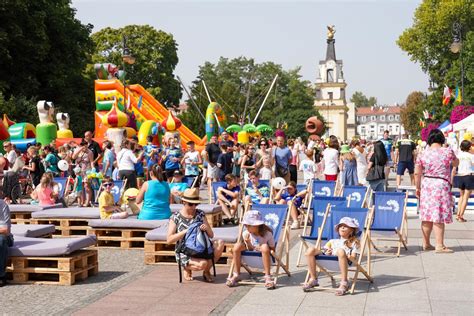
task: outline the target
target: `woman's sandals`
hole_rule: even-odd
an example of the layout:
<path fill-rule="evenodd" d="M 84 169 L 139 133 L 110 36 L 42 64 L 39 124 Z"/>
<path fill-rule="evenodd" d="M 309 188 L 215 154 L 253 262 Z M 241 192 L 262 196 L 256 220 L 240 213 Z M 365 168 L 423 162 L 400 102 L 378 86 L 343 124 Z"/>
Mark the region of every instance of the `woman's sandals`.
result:
<path fill-rule="evenodd" d="M 338 296 L 342 296 L 348 291 L 349 287 L 349 285 L 347 281 L 341 281 L 341 282 L 338 289 L 336 289 L 335 295 Z"/>
<path fill-rule="evenodd" d="M 240 281 L 240 276 L 237 274 L 233 274 L 233 276 L 229 278 L 227 278 L 226 285 L 229 287 L 233 287 L 237 286 L 239 281 Z"/>
<path fill-rule="evenodd" d="M 304 292 L 308 292 L 311 289 L 319 286 L 318 279 L 313 279 L 303 285 L 303 290 Z"/>

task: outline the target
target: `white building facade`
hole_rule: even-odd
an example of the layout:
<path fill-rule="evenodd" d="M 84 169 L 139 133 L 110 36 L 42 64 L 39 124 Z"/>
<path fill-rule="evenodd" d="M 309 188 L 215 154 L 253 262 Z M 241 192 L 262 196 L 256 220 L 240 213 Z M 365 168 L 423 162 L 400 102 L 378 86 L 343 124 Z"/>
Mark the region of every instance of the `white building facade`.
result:
<path fill-rule="evenodd" d="M 390 106 L 386 107 L 373 107 L 371 108 L 367 107 L 357 108 L 356 113 L 357 135 L 364 139 L 371 140 L 376 140 L 382 138 L 385 130 L 388 130 L 392 138 L 401 138 L 405 131 L 401 122 L 400 113 L 401 108 L 398 106 Z"/>

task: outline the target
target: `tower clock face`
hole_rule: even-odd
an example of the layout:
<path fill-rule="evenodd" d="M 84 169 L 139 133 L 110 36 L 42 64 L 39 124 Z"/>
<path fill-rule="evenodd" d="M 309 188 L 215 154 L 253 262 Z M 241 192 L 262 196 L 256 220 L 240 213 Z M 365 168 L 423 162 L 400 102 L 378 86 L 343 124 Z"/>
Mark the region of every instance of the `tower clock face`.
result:
<path fill-rule="evenodd" d="M 332 68 L 330 69 L 335 69 L 336 64 L 335 61 L 331 60 L 327 62 L 327 67 L 328 69 Z"/>

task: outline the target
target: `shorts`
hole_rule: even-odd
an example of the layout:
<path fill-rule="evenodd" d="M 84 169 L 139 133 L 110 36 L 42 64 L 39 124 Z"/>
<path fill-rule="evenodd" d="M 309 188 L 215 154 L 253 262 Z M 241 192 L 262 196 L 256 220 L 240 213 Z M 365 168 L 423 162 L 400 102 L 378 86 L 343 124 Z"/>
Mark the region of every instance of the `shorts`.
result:
<path fill-rule="evenodd" d="M 404 175 L 406 169 L 408 171 L 410 175 L 414 174 L 414 162 L 412 161 L 401 161 L 398 163 L 397 170 L 397 175 Z"/>
<path fill-rule="evenodd" d="M 208 178 L 217 179 L 219 176 L 219 169 L 215 164 L 214 166 L 208 165 L 208 172 L 207 176 Z"/>
<path fill-rule="evenodd" d="M 459 176 L 455 176 L 453 180 L 453 186 L 462 190 L 474 190 L 474 175 L 470 174 L 472 175 Z"/>
<path fill-rule="evenodd" d="M 328 181 L 337 181 L 337 174 L 333 175 L 331 175 L 325 174 L 325 180 Z"/>

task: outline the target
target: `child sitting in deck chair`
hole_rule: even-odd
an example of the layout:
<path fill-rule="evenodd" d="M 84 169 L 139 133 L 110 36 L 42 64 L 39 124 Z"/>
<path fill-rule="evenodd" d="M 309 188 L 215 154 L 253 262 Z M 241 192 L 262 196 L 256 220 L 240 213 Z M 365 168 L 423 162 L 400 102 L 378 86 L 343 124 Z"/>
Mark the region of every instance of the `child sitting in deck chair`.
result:
<path fill-rule="evenodd" d="M 306 190 L 300 191 L 302 192 L 297 192 L 297 187 L 295 181 L 290 181 L 288 185 L 280 190 L 275 197 L 276 204 L 287 204 L 290 209 L 290 214 L 292 218 L 293 222 L 290 229 L 299 229 L 300 227 L 298 217 L 299 213 L 298 212 L 298 208 L 300 208 L 302 204 L 304 196 L 306 195 Z"/>
<path fill-rule="evenodd" d="M 315 256 L 322 254 L 337 256 L 341 275 L 341 282 L 338 289 L 336 291 L 336 296 L 342 296 L 349 290 L 348 275 L 349 262 L 348 258 L 355 258 L 360 248 L 360 243 L 356 236 L 360 225 L 356 219 L 348 217 L 343 217 L 335 227 L 336 232 L 340 235 L 340 239 L 330 239 L 325 245 L 322 250 L 312 247 L 307 250 L 306 254 L 310 278 L 308 282 L 303 285 L 303 290 L 307 291 L 314 287 L 319 286 L 316 270 L 316 260 Z"/>
<path fill-rule="evenodd" d="M 275 283 L 271 276 L 270 270 L 271 268 L 271 251 L 275 249 L 275 242 L 271 228 L 264 224 L 263 218 L 260 212 L 256 210 L 248 210 L 244 216 L 242 223 L 245 227 L 242 235 L 243 241 L 238 241 L 233 247 L 233 258 L 235 266 L 232 277 L 228 278 L 226 284 L 227 286 L 232 287 L 236 286 L 240 280 L 241 258 L 241 252 L 245 250 L 251 250 L 261 252 L 263 261 L 265 286 L 268 289 L 275 289 Z"/>
<path fill-rule="evenodd" d="M 248 173 L 248 175 L 250 182 L 245 191 L 246 195 L 244 201 L 244 209 L 247 209 L 249 205 L 254 204 L 252 205 L 259 204 L 268 204 L 270 196 L 270 188 L 264 184 L 259 182 L 259 177 L 258 173 L 254 170 L 253 170 Z"/>
<path fill-rule="evenodd" d="M 234 226 L 238 224 L 235 216 L 237 212 L 239 202 L 240 188 L 238 184 L 238 180 L 236 176 L 232 174 L 228 174 L 225 176 L 226 186 L 224 187 L 219 187 L 217 190 L 217 202 L 222 208 L 223 213 L 228 217 L 223 221 L 225 222 L 233 221 Z"/>
<path fill-rule="evenodd" d="M 110 177 L 105 177 L 102 183 L 102 187 L 104 188 L 99 197 L 99 201 L 100 219 L 123 219 L 128 217 L 128 212 L 124 211 L 118 206 L 114 205 L 114 197 L 111 192 L 114 185 L 114 183 Z"/>

